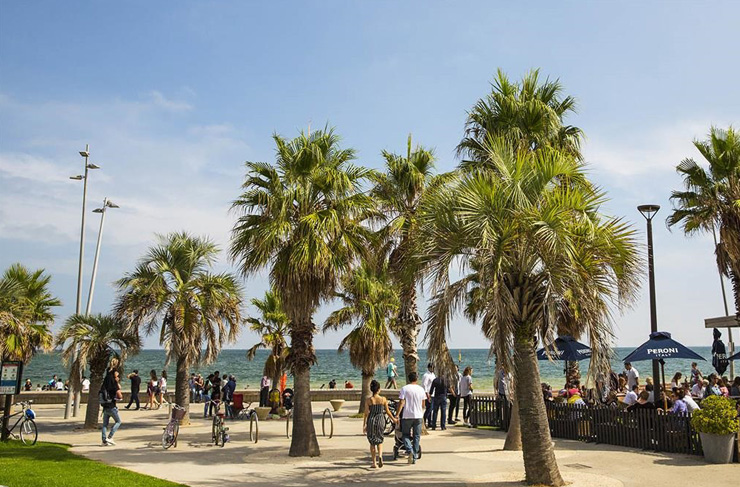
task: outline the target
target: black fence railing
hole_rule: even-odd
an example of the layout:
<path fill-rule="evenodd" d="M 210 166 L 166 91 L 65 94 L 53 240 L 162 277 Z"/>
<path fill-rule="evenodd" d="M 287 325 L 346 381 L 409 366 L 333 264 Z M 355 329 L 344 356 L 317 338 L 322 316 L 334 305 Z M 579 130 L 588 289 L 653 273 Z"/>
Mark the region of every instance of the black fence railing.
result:
<path fill-rule="evenodd" d="M 580 406 L 549 402 L 546 407 L 551 437 L 599 443 L 664 452 L 702 455 L 701 444 L 698 433 L 691 428 L 689 415 L 662 414 L 655 410 L 645 409 L 630 411 L 621 408 Z M 470 420 L 474 426 L 486 425 L 508 430 L 511 410 L 509 403 L 501 398 L 475 396 L 472 401 Z"/>

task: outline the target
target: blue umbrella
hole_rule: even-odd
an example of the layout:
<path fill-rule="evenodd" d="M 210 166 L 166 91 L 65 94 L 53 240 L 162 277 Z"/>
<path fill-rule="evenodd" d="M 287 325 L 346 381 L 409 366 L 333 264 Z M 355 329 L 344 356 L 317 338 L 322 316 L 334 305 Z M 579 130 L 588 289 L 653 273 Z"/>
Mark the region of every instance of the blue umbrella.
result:
<path fill-rule="evenodd" d="M 551 358 L 556 360 L 573 361 L 580 361 L 591 357 L 591 350 L 588 346 L 577 341 L 572 336 L 566 335 L 559 337 L 551 344 L 537 351 L 538 360 L 548 360 Z"/>
<path fill-rule="evenodd" d="M 729 361 L 740 360 L 740 350 L 739 352 L 733 355 L 727 359 Z"/>
<path fill-rule="evenodd" d="M 705 360 L 703 357 L 671 338 L 670 332 L 654 332 L 650 334 L 650 339 L 629 354 L 623 361 L 627 362 L 651 360 L 660 360 L 663 388 L 665 385 L 664 359 L 672 359 L 677 358 Z M 666 407 L 667 401 L 664 397 L 664 407 Z M 658 399 L 656 392 L 656 402 Z"/>
<path fill-rule="evenodd" d="M 654 332 L 650 334 L 650 339 L 641 345 L 624 358 L 623 362 L 629 362 L 678 358 L 704 360 L 706 360 L 698 354 L 671 338 L 670 332 Z"/>

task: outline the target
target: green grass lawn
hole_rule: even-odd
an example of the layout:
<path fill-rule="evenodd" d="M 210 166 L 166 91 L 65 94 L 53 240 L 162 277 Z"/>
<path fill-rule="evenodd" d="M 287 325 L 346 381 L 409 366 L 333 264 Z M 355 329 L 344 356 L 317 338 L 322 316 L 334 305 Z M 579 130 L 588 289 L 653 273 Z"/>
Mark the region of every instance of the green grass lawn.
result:
<path fill-rule="evenodd" d="M 0 444 L 0 485 L 10 487 L 36 487 L 46 485 L 56 487 L 84 487 L 88 486 L 123 487 L 139 486 L 144 487 L 184 487 L 183 485 L 140 474 L 85 458 L 68 451 L 69 446 L 55 443 L 38 443 L 33 446 L 25 446 L 16 440 Z"/>

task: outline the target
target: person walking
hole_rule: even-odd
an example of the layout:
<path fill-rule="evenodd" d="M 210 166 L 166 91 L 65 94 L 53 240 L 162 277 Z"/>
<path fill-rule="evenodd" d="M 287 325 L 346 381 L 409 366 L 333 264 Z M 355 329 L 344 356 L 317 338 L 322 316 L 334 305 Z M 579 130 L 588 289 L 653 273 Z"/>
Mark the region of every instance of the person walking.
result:
<path fill-rule="evenodd" d="M 624 373 L 626 377 L 627 386 L 627 390 L 631 391 L 635 385 L 639 385 L 639 371 L 629 362 L 625 362 L 625 371 Z"/>
<path fill-rule="evenodd" d="M 473 388 L 472 375 L 473 371 L 472 367 L 468 366 L 464 369 L 460 384 L 460 397 L 463 401 L 463 419 L 464 425 L 470 427 L 470 423 L 469 419 L 471 411 L 471 403 L 473 392 Z"/>
<path fill-rule="evenodd" d="M 115 445 L 113 437 L 121 425 L 121 421 L 116 403 L 116 400 L 122 400 L 122 394 L 120 384 L 119 373 L 116 369 L 117 361 L 113 361 L 107 372 L 99 393 L 100 399 L 100 403 L 103 409 L 103 418 L 101 434 L 102 434 L 102 446 Z M 108 433 L 108 426 L 111 418 L 114 420 L 114 424 Z"/>
<path fill-rule="evenodd" d="M 162 370 L 160 378 L 158 384 L 159 400 L 159 404 L 157 408 L 161 407 L 166 401 L 165 397 L 167 393 L 167 374 L 166 370 Z"/>
<path fill-rule="evenodd" d="M 422 379 L 422 386 L 426 393 L 427 397 L 425 404 L 425 410 L 423 418 L 425 423 L 428 428 L 431 428 L 432 406 L 431 385 L 436 377 L 434 370 L 433 364 L 429 363 L 427 367 L 427 371 L 424 375 Z"/>
<path fill-rule="evenodd" d="M 453 425 L 457 423 L 459 419 L 460 391 L 460 381 L 462 377 L 459 371 L 459 365 L 455 365 L 455 373 L 451 384 L 450 385 L 450 390 L 448 416 L 447 423 Z M 453 411 L 454 413 L 454 420 L 453 417 Z"/>
<path fill-rule="evenodd" d="M 154 409 L 155 403 L 159 407 L 159 403 L 157 402 L 158 390 L 158 380 L 156 372 L 153 368 L 150 372 L 150 379 L 147 384 L 147 388 L 148 400 L 147 404 L 143 409 Z"/>
<path fill-rule="evenodd" d="M 363 433 L 366 434 L 370 447 L 370 451 L 372 462 L 372 468 L 383 467 L 382 446 L 384 440 L 385 416 L 388 415 L 395 423 L 397 420 L 394 416 L 389 407 L 387 399 L 379 394 L 380 388 L 380 383 L 376 380 L 372 380 L 370 386 L 372 395 L 366 399 L 363 421 Z"/>
<path fill-rule="evenodd" d="M 263 375 L 260 385 L 260 399 L 259 401 L 260 407 L 267 407 L 269 402 L 269 392 L 271 384 L 271 379 L 267 375 Z"/>
<path fill-rule="evenodd" d="M 138 374 L 138 370 L 136 368 L 132 373 L 127 376 L 131 383 L 131 393 L 130 400 L 125 409 L 130 409 L 131 404 L 135 401 L 136 405 L 135 411 L 140 409 L 140 401 L 138 395 L 140 389 L 141 379 Z"/>
<path fill-rule="evenodd" d="M 424 411 L 424 402 L 427 398 L 427 394 L 423 387 L 418 385 L 418 375 L 415 371 L 408 374 L 408 384 L 403 387 L 399 392 L 399 402 L 397 411 L 396 420 L 401 420 L 401 426 L 405 448 L 409 453 L 408 463 L 414 464 L 419 456 L 420 450 L 420 441 Z"/>
<path fill-rule="evenodd" d="M 441 409 L 440 430 L 446 430 L 447 398 L 447 396 L 450 391 L 450 386 L 446 378 L 442 374 L 434 379 L 431 385 L 431 390 L 433 398 L 433 411 L 431 425 L 432 423 L 431 429 L 435 431 L 437 422 L 438 415 Z"/>
<path fill-rule="evenodd" d="M 387 381 L 384 388 L 389 389 L 387 388 L 397 389 L 397 384 L 396 379 L 397 375 L 397 366 L 394 364 L 395 360 L 392 356 L 386 368 L 387 376 Z"/>
<path fill-rule="evenodd" d="M 209 374 L 205 381 L 204 386 L 202 393 L 202 401 L 204 404 L 204 413 L 203 417 L 205 418 L 212 415 L 213 405 L 211 402 L 211 394 L 213 387 L 212 381 L 213 379 L 213 374 Z"/>

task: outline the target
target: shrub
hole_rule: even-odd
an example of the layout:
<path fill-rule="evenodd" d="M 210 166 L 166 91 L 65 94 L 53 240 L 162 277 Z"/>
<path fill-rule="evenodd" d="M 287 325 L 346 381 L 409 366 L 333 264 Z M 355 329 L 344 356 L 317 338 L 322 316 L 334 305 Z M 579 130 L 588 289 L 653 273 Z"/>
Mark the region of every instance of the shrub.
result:
<path fill-rule="evenodd" d="M 692 413 L 691 426 L 698 432 L 722 435 L 730 434 L 738 431 L 738 426 L 737 413 L 733 402 L 729 399 L 719 396 L 710 396 L 701 401 L 701 408 Z"/>

